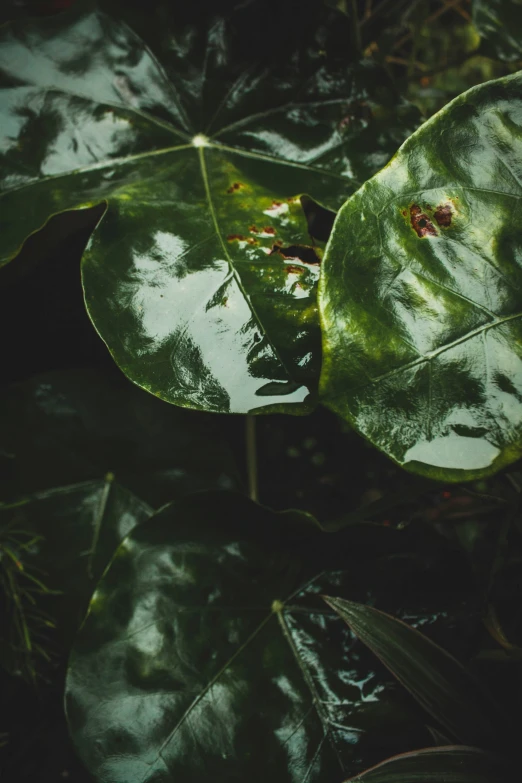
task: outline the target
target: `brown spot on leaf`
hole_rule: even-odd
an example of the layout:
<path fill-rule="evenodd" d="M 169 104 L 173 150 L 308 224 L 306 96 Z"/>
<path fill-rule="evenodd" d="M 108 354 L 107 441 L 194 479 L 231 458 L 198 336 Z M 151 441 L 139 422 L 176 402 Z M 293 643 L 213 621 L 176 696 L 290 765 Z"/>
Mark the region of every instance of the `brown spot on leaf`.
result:
<path fill-rule="evenodd" d="M 274 228 L 270 226 L 266 226 L 262 229 L 262 233 L 270 235 L 275 235 L 276 232 L 275 228 Z"/>
<path fill-rule="evenodd" d="M 289 273 L 302 273 L 304 270 L 304 268 L 300 266 L 294 265 L 289 265 L 287 266 L 286 267 L 286 271 Z"/>
<path fill-rule="evenodd" d="M 234 182 L 227 190 L 227 193 L 233 193 L 239 190 L 243 187 L 242 183 L 238 182 Z"/>
<path fill-rule="evenodd" d="M 231 242 L 234 241 L 246 241 L 246 237 L 240 234 L 229 234 L 227 237 L 227 241 Z"/>
<path fill-rule="evenodd" d="M 419 237 L 432 236 L 436 236 L 437 232 L 433 224 L 429 218 L 421 209 L 418 205 L 412 204 L 410 208 L 410 218 L 412 227 Z"/>
<path fill-rule="evenodd" d="M 451 225 L 452 216 L 452 212 L 451 205 L 448 203 L 437 206 L 434 217 L 438 225 L 442 227 L 447 227 Z"/>
<path fill-rule="evenodd" d="M 260 233 L 260 231 L 257 227 L 256 225 L 252 225 L 250 226 L 249 227 L 249 231 L 252 233 L 256 233 L 254 234 Z"/>

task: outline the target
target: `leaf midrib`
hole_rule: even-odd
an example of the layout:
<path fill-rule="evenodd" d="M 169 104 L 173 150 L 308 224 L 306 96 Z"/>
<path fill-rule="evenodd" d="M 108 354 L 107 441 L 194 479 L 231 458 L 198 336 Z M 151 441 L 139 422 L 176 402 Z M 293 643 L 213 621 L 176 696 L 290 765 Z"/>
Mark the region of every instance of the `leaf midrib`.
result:
<path fill-rule="evenodd" d="M 267 332 L 265 328 L 262 320 L 259 316 L 250 297 L 245 289 L 240 276 L 231 257 L 227 246 L 223 238 L 219 225 L 216 212 L 213 203 L 205 157 L 205 148 L 198 148 L 198 154 L 201 172 L 210 213 L 216 234 L 220 243 L 232 274 L 260 330 L 281 366 L 285 371 L 289 379 L 295 383 L 295 379 L 282 359 L 276 347 Z"/>
<path fill-rule="evenodd" d="M 183 725 L 189 716 L 210 690 L 236 659 L 246 650 L 268 623 L 276 615 L 281 632 L 291 651 L 295 661 L 312 698 L 312 705 L 307 714 L 314 708 L 325 733 L 319 744 L 318 750 L 314 756 L 319 752 L 329 735 L 328 725 L 330 722 L 328 718 L 322 711 L 320 706 L 321 700 L 314 683 L 301 658 L 293 640 L 290 632 L 283 617 L 283 613 L 285 609 L 294 611 L 303 607 L 288 606 L 288 602 L 294 597 L 297 591 L 295 591 L 282 603 L 282 607 L 279 611 L 271 610 L 242 644 L 238 648 L 225 662 L 211 680 L 204 686 L 199 694 L 191 703 L 163 742 L 157 753 L 156 759 L 163 759 L 163 752 Z M 343 773 L 345 772 L 343 764 L 336 747 L 332 742 L 332 747 L 336 755 Z M 322 610 L 318 610 L 321 614 L 336 617 L 335 613 Z M 214 607 L 222 611 L 231 607 Z M 261 608 L 255 608 L 256 612 Z M 314 577 L 313 582 L 318 578 Z"/>

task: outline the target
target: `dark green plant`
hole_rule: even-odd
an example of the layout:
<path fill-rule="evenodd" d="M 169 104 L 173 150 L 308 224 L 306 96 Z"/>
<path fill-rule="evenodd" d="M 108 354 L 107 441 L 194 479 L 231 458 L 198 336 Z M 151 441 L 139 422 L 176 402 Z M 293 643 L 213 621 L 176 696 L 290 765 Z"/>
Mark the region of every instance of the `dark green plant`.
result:
<path fill-rule="evenodd" d="M 368 783 L 501 783 L 514 755 L 514 726 L 458 660 L 471 661 L 496 692 L 504 675 L 481 666 L 520 666 L 519 593 L 522 477 L 514 464 L 522 455 L 522 236 L 517 215 L 522 193 L 522 70 L 522 7 L 517 0 L 368 0 L 300 3 L 288 0 L 202 2 L 80 0 L 56 15 L 53 2 L 26 1 L 12 6 L 11 20 L 0 28 L 0 263 L 5 301 L 31 281 L 61 234 L 85 225 L 91 235 L 80 264 L 87 315 L 130 384 L 110 370 L 86 369 L 73 344 L 69 369 L 29 378 L 30 366 L 12 375 L 20 382 L 0 392 L 0 594 L 6 631 L 0 662 L 9 674 L 61 684 L 67 654 L 66 708 L 70 731 L 82 761 L 98 783 L 264 780 L 267 774 L 287 783 L 350 779 Z M 308 509 L 272 512 L 257 499 L 279 506 L 274 485 L 288 480 L 280 465 L 259 483 L 278 441 L 289 460 L 313 465 L 324 493 L 308 503 L 304 472 L 283 502 Z M 362 649 L 336 611 L 412 694 L 412 701 Z M 34 332 L 44 326 L 31 314 Z"/>

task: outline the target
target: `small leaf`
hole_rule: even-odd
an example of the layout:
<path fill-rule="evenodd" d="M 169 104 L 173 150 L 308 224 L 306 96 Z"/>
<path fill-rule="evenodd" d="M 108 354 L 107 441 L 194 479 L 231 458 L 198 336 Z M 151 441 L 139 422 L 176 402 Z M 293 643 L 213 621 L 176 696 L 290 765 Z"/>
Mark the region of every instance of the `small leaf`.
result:
<path fill-rule="evenodd" d="M 338 213 L 323 261 L 319 301 L 322 321 L 324 358 L 321 379 L 322 400 L 400 465 L 431 478 L 448 481 L 466 480 L 490 474 L 522 456 L 522 270 L 520 264 L 522 229 L 516 216 L 522 197 L 522 72 L 468 90 L 435 115 L 408 139 L 390 163 L 348 200 Z"/>
<path fill-rule="evenodd" d="M 486 747 L 504 742 L 503 730 L 504 720 L 498 714 L 494 704 L 478 683 L 455 658 L 418 631 L 405 623 L 375 608 L 338 598 L 324 596 L 325 600 L 350 627 L 360 640 L 372 650 L 399 681 L 405 686 L 424 709 L 462 743 Z"/>
<path fill-rule="evenodd" d="M 347 783 L 442 783 L 502 783 L 511 779 L 502 765 L 496 758 L 476 748 L 463 746 L 448 746 L 436 748 L 428 748 L 395 756 L 376 766 L 369 769 L 345 782 Z"/>

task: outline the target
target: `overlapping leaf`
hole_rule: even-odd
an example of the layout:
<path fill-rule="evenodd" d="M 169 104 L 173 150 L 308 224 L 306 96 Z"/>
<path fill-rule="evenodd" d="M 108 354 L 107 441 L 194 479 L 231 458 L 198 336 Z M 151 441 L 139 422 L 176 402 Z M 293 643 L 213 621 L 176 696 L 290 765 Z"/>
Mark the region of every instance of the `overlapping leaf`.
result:
<path fill-rule="evenodd" d="M 421 633 L 395 618 L 374 608 L 340 598 L 325 597 L 326 603 L 333 608 L 363 642 L 373 651 L 426 710 L 455 737 L 464 743 L 481 747 L 494 746 L 504 741 L 506 728 L 500 713 L 495 712 L 494 703 L 477 682 L 456 659 Z"/>
<path fill-rule="evenodd" d="M 345 783 L 441 783 L 500 783 L 509 780 L 509 776 L 497 759 L 476 748 L 463 746 L 446 746 L 438 748 L 428 748 L 394 757 L 356 776 Z"/>
<path fill-rule="evenodd" d="M 428 476 L 452 481 L 487 474 L 518 458 L 522 452 L 522 233 L 518 217 L 522 196 L 522 77 L 521 73 L 476 87 L 454 100 L 410 137 L 390 163 L 348 200 L 337 217 L 326 253 L 319 300 L 324 338 L 324 360 L 321 385 L 326 402 L 398 463 Z"/>
<path fill-rule="evenodd" d="M 108 201 L 82 266 L 87 310 L 118 364 L 134 382 L 168 401 L 189 407 L 225 412 L 275 410 L 304 411 L 312 405 L 321 353 L 315 294 L 321 251 L 314 247 L 297 194 L 308 192 L 335 210 L 358 183 L 382 166 L 411 129 L 412 119 L 375 65 L 347 67 L 347 19 L 317 3 L 306 14 L 296 13 L 293 4 L 255 1 L 222 16 L 195 3 L 106 4 L 115 16 L 100 11 L 74 12 L 29 24 L 15 23 L 2 29 L 0 45 L 2 137 L 0 141 L 2 258 L 13 258 L 29 233 L 37 231 L 53 214 Z"/>
<path fill-rule="evenodd" d="M 379 601 L 437 629 L 456 642 L 461 625 L 454 619 L 457 605 L 469 617 L 471 607 L 459 604 L 463 596 L 434 595 L 433 584 L 440 580 L 440 571 L 419 563 L 413 578 L 407 559 L 372 564 L 375 553 L 381 551 L 383 534 L 368 527 L 338 535 L 335 545 L 300 513 L 274 514 L 237 495 L 212 493 L 188 498 L 160 512 L 126 538 L 97 588 L 71 657 L 67 688 L 67 709 L 72 735 L 82 758 L 99 783 L 136 783 L 190 780 L 195 783 L 274 779 L 279 782 L 341 780 L 397 752 L 412 749 L 429 741 L 421 716 L 405 691 L 392 682 L 371 653 L 361 648 L 335 613 L 326 608 L 319 594 L 333 591 L 361 599 L 378 593 Z M 387 552 L 403 545 L 403 538 L 388 530 Z M 451 570 L 446 556 L 443 571 L 449 580 Z M 422 579 L 431 572 L 429 587 Z"/>

